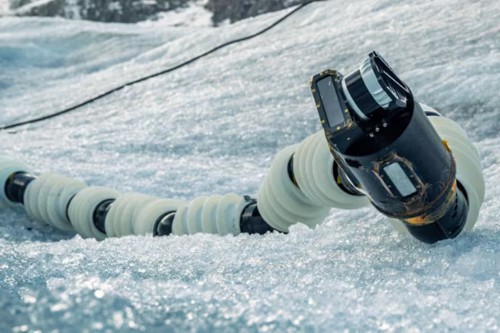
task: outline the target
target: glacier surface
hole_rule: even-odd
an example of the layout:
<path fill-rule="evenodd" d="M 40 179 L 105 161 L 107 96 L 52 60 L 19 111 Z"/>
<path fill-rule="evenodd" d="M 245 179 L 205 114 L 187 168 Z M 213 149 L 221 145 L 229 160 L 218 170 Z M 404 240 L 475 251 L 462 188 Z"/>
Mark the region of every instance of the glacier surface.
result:
<path fill-rule="evenodd" d="M 309 76 L 329 67 L 345 73 L 354 69 L 371 50 L 378 50 L 409 85 L 419 100 L 431 105 L 464 127 L 478 148 L 487 185 L 485 202 L 474 230 L 455 239 L 428 246 L 396 232 L 381 214 L 370 208 L 353 211 L 332 211 L 326 221 L 314 230 L 296 224 L 288 235 L 279 234 L 227 236 L 202 235 L 162 237 L 127 237 L 99 242 L 37 224 L 23 213 L 3 208 L 0 213 L 0 332 L 103 332 L 238 331 L 323 332 L 342 331 L 427 332 L 431 331 L 490 332 L 500 331 L 500 185 L 500 6 L 497 1 L 440 0 L 403 2 L 366 0 L 351 2 L 335 0 L 311 4 L 272 30 L 255 39 L 226 48 L 177 71 L 125 89 L 70 114 L 14 130 L 0 132 L 0 154 L 21 158 L 37 170 L 57 172 L 97 185 L 160 196 L 190 200 L 200 195 L 235 193 L 255 195 L 275 154 L 282 148 L 297 143 L 320 128 L 308 86 Z M 49 114 L 125 82 L 179 63 L 218 44 L 259 30 L 288 12 L 282 11 L 216 28 L 196 24 L 179 28 L 153 22 L 130 25 L 94 23 L 58 19 L 0 18 L 0 125 Z"/>

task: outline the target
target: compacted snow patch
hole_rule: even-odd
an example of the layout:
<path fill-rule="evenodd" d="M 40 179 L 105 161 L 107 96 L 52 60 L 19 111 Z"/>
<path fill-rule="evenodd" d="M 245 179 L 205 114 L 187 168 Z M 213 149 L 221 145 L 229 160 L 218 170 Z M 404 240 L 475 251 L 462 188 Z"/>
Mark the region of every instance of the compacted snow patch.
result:
<path fill-rule="evenodd" d="M 200 195 L 234 193 L 255 195 L 275 154 L 288 145 L 295 144 L 320 128 L 308 85 L 309 76 L 328 67 L 347 72 L 355 68 L 372 49 L 379 51 L 410 86 L 418 99 L 433 106 L 462 125 L 478 146 L 487 184 L 486 198 L 475 230 L 451 240 L 428 246 L 396 233 L 382 215 L 370 208 L 353 211 L 333 211 L 324 223 L 313 231 L 302 225 L 294 226 L 289 234 L 225 236 L 201 235 L 157 238 L 129 237 L 98 242 L 38 225 L 21 212 L 0 209 L 0 331 L 139 331 L 154 332 L 177 331 L 417 331 L 491 332 L 499 330 L 499 298 L 500 170 L 500 94 L 500 44 L 498 40 L 500 15 L 496 1 L 474 2 L 454 0 L 400 2 L 366 0 L 350 4 L 338 0 L 312 4 L 258 39 L 231 46 L 178 71 L 127 88 L 68 115 L 0 134 L 0 154 L 20 157 L 37 170 L 59 172 L 97 185 L 167 197 L 190 200 Z M 198 26 L 161 28 L 154 24 L 123 25 L 68 21 L 59 19 L 0 18 L 0 123 L 5 124 L 54 112 L 134 78 L 172 66 L 230 39 L 253 33 L 285 14 L 285 10 L 218 28 Z"/>

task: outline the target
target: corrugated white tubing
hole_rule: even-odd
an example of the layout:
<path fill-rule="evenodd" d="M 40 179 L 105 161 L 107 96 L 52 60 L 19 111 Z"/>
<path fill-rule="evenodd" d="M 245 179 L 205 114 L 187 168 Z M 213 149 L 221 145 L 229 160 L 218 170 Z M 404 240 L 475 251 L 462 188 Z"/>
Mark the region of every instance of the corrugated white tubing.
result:
<path fill-rule="evenodd" d="M 73 197 L 80 191 L 87 186 L 84 182 L 76 180 L 56 174 L 48 173 L 44 173 L 29 183 L 24 194 L 24 207 L 29 216 L 33 218 L 44 222 L 57 228 L 64 230 L 74 230 L 66 213 L 68 204 Z"/>
<path fill-rule="evenodd" d="M 273 161 L 269 173 L 258 191 L 257 200 L 259 211 L 266 222 L 276 229 L 286 233 L 292 224 L 303 223 L 312 228 L 323 221 L 328 214 L 331 207 L 346 209 L 358 208 L 370 204 L 366 197 L 349 195 L 338 186 L 333 176 L 333 165 L 334 161 L 323 133 L 322 131 L 308 137 L 298 145 L 290 146 L 279 152 Z M 295 186 L 288 176 L 288 163 L 293 155 L 293 166 L 295 179 L 299 187 Z"/>
<path fill-rule="evenodd" d="M 199 232 L 236 235 L 240 233 L 240 218 L 243 210 L 248 203 L 244 197 L 232 193 L 224 196 L 218 195 L 196 198 L 190 203 L 184 201 L 163 199 L 136 193 L 123 193 L 104 187 L 87 187 L 85 183 L 57 174 L 45 173 L 36 177 L 27 187 L 24 196 L 24 207 L 29 216 L 63 230 L 73 230 L 85 238 L 94 238 L 101 240 L 107 237 L 119 237 L 133 234 L 137 235 L 152 234 L 156 223 L 159 218 L 169 212 L 176 212 L 172 227 L 174 235 L 191 234 Z M 10 158 L 0 157 L 0 185 L 2 190 L 11 175 L 18 172 L 24 172 L 31 173 L 31 169 L 21 162 Z M 111 204 L 105 220 L 106 235 L 94 226 L 93 217 L 96 207 L 105 200 L 114 200 Z M 0 190 L 0 204 L 12 207 L 23 207 L 23 204 L 14 204 L 6 196 L 5 191 Z"/>
<path fill-rule="evenodd" d="M 450 119 L 440 116 L 430 116 L 428 118 L 440 137 L 448 142 L 457 166 L 457 179 L 465 189 L 468 200 L 468 213 L 466 223 L 464 229 L 469 232 L 476 223 L 479 213 L 480 208 L 484 200 L 485 192 L 485 184 L 480 163 L 480 158 L 478 153 L 472 142 L 468 137 L 465 132 L 457 123 Z M 408 233 L 402 221 L 394 219 L 388 219 L 399 232 Z M 438 112 L 436 110 L 427 105 L 420 103 L 421 106 L 424 111 Z"/>
<path fill-rule="evenodd" d="M 365 196 L 357 196 L 349 195 L 339 187 L 334 177 L 333 171 L 334 159 L 331 153 L 323 131 L 320 131 L 308 137 L 300 143 L 295 153 L 293 161 L 293 167 L 295 179 L 302 192 L 312 201 L 328 207 L 347 209 L 354 209 L 369 205 L 369 199 Z"/>
<path fill-rule="evenodd" d="M 120 193 L 114 190 L 103 187 L 89 187 L 78 193 L 71 202 L 68 210 L 68 214 L 75 229 L 83 238 L 94 238 L 101 240 L 107 237 L 122 237 L 128 235 L 141 235 L 152 234 L 157 220 L 166 213 L 176 211 L 182 206 L 187 206 L 186 202 L 178 200 L 174 200 L 162 199 L 137 193 Z M 93 217 L 94 212 L 97 206 L 107 200 L 114 200 L 111 204 L 105 219 L 105 226 L 106 234 L 97 229 L 94 224 Z"/>
<path fill-rule="evenodd" d="M 19 172 L 32 173 L 31 168 L 26 165 L 22 162 L 18 160 L 14 159 L 8 157 L 0 156 L 0 207 L 5 206 L 13 208 L 18 207 L 23 207 L 22 203 L 14 203 L 9 200 L 6 196 L 4 189 L 7 181 L 12 174 Z"/>
<path fill-rule="evenodd" d="M 168 213 L 177 211 L 180 207 L 188 204 L 184 201 L 179 200 L 163 199 L 157 199 L 153 201 L 149 201 L 137 214 L 136 222 L 132 226 L 133 234 L 138 235 L 144 235 L 153 233 L 154 228 L 157 220 L 162 216 Z M 106 221 L 107 224 L 107 218 Z"/>
<path fill-rule="evenodd" d="M 132 234 L 145 234 L 152 233 L 156 222 L 161 217 L 170 212 L 176 212 L 172 225 L 172 233 L 176 235 L 203 233 L 212 233 L 222 235 L 231 234 L 236 235 L 240 233 L 240 220 L 242 212 L 248 203 L 244 197 L 231 193 L 224 196 L 218 195 L 197 197 L 190 203 L 178 200 L 167 200 L 136 193 L 126 193 L 118 196 L 111 206 L 105 220 L 106 233 L 108 237 L 119 237 Z"/>
<path fill-rule="evenodd" d="M 181 206 L 177 211 L 172 226 L 172 233 L 176 235 L 188 234 L 192 234 L 200 232 L 224 235 L 228 234 L 237 235 L 241 232 L 240 227 L 240 221 L 242 212 L 248 204 L 245 198 L 233 193 L 222 195 L 203 196 L 195 198 L 190 204 Z"/>
<path fill-rule="evenodd" d="M 199 232 L 214 233 L 222 235 L 231 234 L 236 235 L 240 233 L 240 220 L 242 212 L 248 203 L 244 197 L 231 193 L 224 196 L 218 195 L 207 197 L 198 197 L 190 203 L 184 201 L 163 199 L 136 193 L 123 193 L 104 187 L 87 187 L 85 183 L 61 175 L 46 173 L 39 176 L 29 183 L 24 194 L 24 207 L 27 213 L 33 218 L 44 222 L 62 230 L 73 230 L 85 238 L 94 238 L 101 240 L 107 237 L 120 237 L 133 234 L 138 235 L 152 234 L 156 223 L 159 218 L 170 212 L 176 212 L 172 227 L 175 235 L 192 234 Z M 0 158 L 0 181 L 3 189 L 9 177 L 16 172 L 30 172 L 30 168 L 26 167 L 23 163 L 12 159 Z M 98 205 L 107 200 L 113 200 L 105 219 L 106 234 L 97 229 L 94 223 L 94 213 Z M 0 203 L 11 206 L 22 206 L 13 204 L 6 196 L 4 191 L 0 190 Z"/>
<path fill-rule="evenodd" d="M 124 193 L 119 195 L 111 205 L 105 219 L 105 225 L 106 235 L 109 237 L 119 237 L 134 234 L 134 225 L 142 223 L 142 221 L 137 219 L 141 210 L 145 209 L 145 206 L 160 199 L 158 198 L 137 193 Z M 149 232 L 153 232 L 153 228 L 151 228 Z"/>
<path fill-rule="evenodd" d="M 93 221 L 93 217 L 96 207 L 102 202 L 107 200 L 114 199 L 119 196 L 119 192 L 105 187 L 87 187 L 76 194 L 76 195 L 71 201 L 68 208 L 68 216 L 76 232 L 84 238 L 95 238 L 98 240 L 102 240 L 106 238 L 106 235 L 96 228 Z"/>
<path fill-rule="evenodd" d="M 169 212 L 176 212 L 172 227 L 174 235 L 193 234 L 199 232 L 236 235 L 240 233 L 240 221 L 241 213 L 248 203 L 244 198 L 233 193 L 224 196 L 216 195 L 208 197 L 198 197 L 190 203 L 183 201 L 162 199 L 137 193 L 123 193 L 104 187 L 87 187 L 83 182 L 55 174 L 46 173 L 39 176 L 28 185 L 24 196 L 25 208 L 28 214 L 35 219 L 42 221 L 63 230 L 74 230 L 84 238 L 94 238 L 101 240 L 107 237 L 119 237 L 135 234 L 152 234 L 157 219 Z M 105 223 L 106 234 L 97 229 L 93 221 L 93 216 L 96 208 L 101 202 L 114 199 L 106 216 Z M 18 163 L 9 162 L 3 166 L 11 166 L 8 172 L 6 167 L 1 169 L 3 173 L 11 174 L 20 170 Z"/>

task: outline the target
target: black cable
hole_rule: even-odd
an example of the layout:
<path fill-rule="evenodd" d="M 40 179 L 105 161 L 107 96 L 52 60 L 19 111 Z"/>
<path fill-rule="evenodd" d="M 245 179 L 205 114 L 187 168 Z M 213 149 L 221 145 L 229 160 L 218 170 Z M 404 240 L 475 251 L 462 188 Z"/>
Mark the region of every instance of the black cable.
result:
<path fill-rule="evenodd" d="M 31 119 L 10 124 L 0 127 L 0 131 L 14 128 L 29 124 L 40 122 L 46 120 L 68 113 L 121 90 L 127 87 L 176 70 L 192 63 L 217 51 L 228 46 L 254 38 L 270 30 L 306 6 L 314 2 L 325 1 L 327 0 L 312 0 L 302 4 L 265 28 L 253 34 L 226 42 L 211 49 L 180 64 L 161 71 L 123 84 L 82 102 L 57 112 L 36 118 Z"/>

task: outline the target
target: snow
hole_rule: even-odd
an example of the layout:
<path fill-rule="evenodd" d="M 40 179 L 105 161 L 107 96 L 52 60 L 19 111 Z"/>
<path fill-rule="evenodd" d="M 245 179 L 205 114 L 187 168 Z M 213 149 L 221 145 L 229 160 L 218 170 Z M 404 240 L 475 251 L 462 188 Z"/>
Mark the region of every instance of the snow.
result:
<path fill-rule="evenodd" d="M 275 153 L 288 145 L 296 143 L 320 128 L 308 86 L 309 77 L 327 67 L 349 72 L 373 49 L 379 51 L 410 86 L 417 97 L 463 125 L 480 151 L 487 188 L 485 202 L 474 230 L 455 239 L 428 246 L 394 231 L 384 217 L 371 208 L 354 211 L 332 211 L 326 221 L 313 231 L 298 224 L 287 234 L 220 236 L 202 235 L 157 238 L 129 237 L 98 242 L 38 225 L 21 212 L 3 209 L 0 215 L 0 332 L 144 331 L 148 332 L 183 331 L 287 331 L 490 332 L 499 331 L 500 225 L 500 115 L 498 109 L 500 102 L 500 12 L 498 2 L 457 0 L 399 2 L 366 0 L 350 3 L 336 0 L 312 4 L 263 36 L 229 47 L 175 72 L 132 86 L 65 116 L 0 134 L 0 154 L 21 158 L 40 171 L 59 172 L 97 185 L 167 197 L 191 200 L 200 195 L 234 192 L 255 195 Z M 285 14 L 285 10 L 217 28 L 195 26 L 158 28 L 155 24 L 120 25 L 41 18 L 0 18 L 0 124 L 5 124 L 54 112 L 127 81 L 172 66 L 228 40 L 255 32 Z"/>
<path fill-rule="evenodd" d="M 0 16 L 6 14 L 9 10 L 9 0 L 0 0 Z"/>

